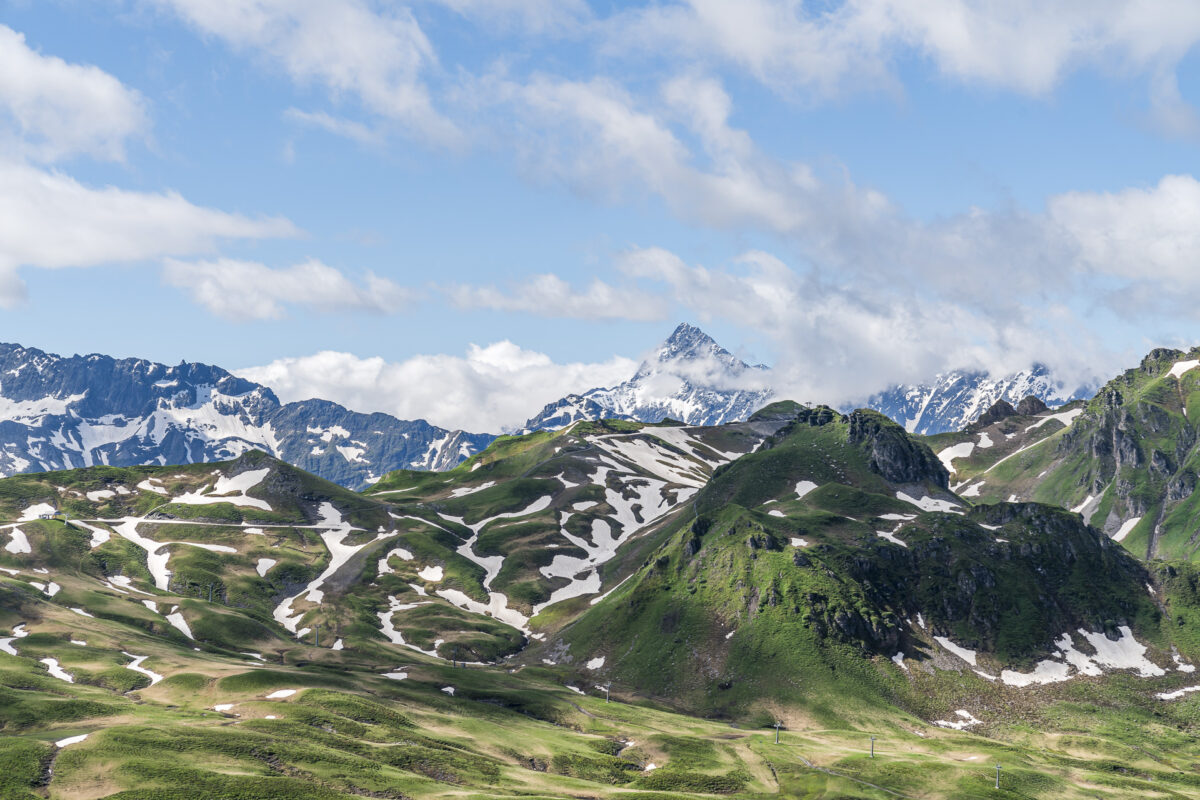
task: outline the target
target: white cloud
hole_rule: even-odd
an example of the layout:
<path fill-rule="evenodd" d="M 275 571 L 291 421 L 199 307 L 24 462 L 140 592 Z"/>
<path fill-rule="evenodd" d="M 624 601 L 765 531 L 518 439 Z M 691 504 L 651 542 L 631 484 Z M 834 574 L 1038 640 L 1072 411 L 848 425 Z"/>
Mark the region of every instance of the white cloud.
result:
<path fill-rule="evenodd" d="M 380 145 L 384 139 L 382 132 L 371 128 L 357 121 L 334 117 L 324 112 L 308 112 L 290 107 L 284 113 L 284 118 L 300 124 L 324 130 L 335 135 L 351 139 L 362 144 L 373 145 Z"/>
<path fill-rule="evenodd" d="M 71 155 L 82 154 L 108 160 L 123 160 L 125 143 L 129 138 L 146 133 L 148 122 L 143 98 L 111 75 L 91 65 L 71 64 L 57 57 L 42 55 L 27 44 L 24 35 L 0 24 L 0 130 L 4 130 L 10 158 L 17 155 L 43 161 L 54 161 Z"/>
<path fill-rule="evenodd" d="M 1057 368 L 1063 380 L 1087 382 L 1115 366 L 1071 311 L 1058 302 L 1004 314 L 893 286 L 853 281 L 838 285 L 812 271 L 795 271 L 771 254 L 750 251 L 726 269 L 687 264 L 675 254 L 657 247 L 627 252 L 618 266 L 624 273 L 645 283 L 643 290 L 662 292 L 702 323 L 717 319 L 752 330 L 771 343 L 777 357 L 767 381 L 784 397 L 835 404 L 858 401 L 870 393 L 896 383 L 919 382 L 948 369 L 984 369 L 999 375 L 1025 368 L 1038 361 Z"/>
<path fill-rule="evenodd" d="M 24 298 L 24 288 L 16 274 L 18 267 L 58 268 L 87 267 L 211 251 L 221 240 L 287 237 L 298 233 L 290 221 L 280 218 L 252 218 L 195 205 L 174 192 L 152 193 L 129 191 L 112 187 L 90 188 L 64 174 L 0 160 L 0 305 L 8 307 Z"/>
<path fill-rule="evenodd" d="M 1038 95 L 1052 90 L 1068 72 L 1085 66 L 1143 75 L 1174 66 L 1200 38 L 1200 6 L 1189 0 L 1068 0 L 1064 2 L 965 0 L 850 0 L 839 4 L 807 3 L 796 0 L 742 0 L 736 4 L 714 0 L 691 0 L 647 6 L 613 16 L 608 22 L 604 47 L 607 52 L 642 52 L 656 57 L 665 52 L 675 59 L 709 61 L 733 65 L 769 85 L 787 91 L 801 89 L 823 99 L 856 88 L 896 87 L 896 60 L 909 54 L 924 57 L 947 78 Z"/>
<path fill-rule="evenodd" d="M 562 33 L 577 30 L 591 18 L 591 11 L 585 0 L 424 0 L 446 7 L 463 16 L 487 24 L 491 30 L 509 30 L 516 27 L 533 34 Z"/>
<path fill-rule="evenodd" d="M 279 359 L 265 366 L 237 370 L 238 375 L 271 387 L 285 402 L 320 397 L 360 411 L 382 411 L 404 419 L 423 419 L 444 427 L 497 432 L 519 426 L 547 404 L 567 394 L 616 383 L 631 377 L 637 363 L 617 356 L 599 363 L 556 363 L 548 356 L 503 340 L 483 347 L 471 344 L 464 358 L 450 355 L 418 355 L 401 362 L 391 362 L 379 357 L 361 358 L 352 354 L 327 351 L 304 357 Z"/>
<path fill-rule="evenodd" d="M 631 287 L 615 287 L 598 280 L 593 280 L 585 291 L 577 291 L 569 284 L 554 274 L 543 274 L 534 276 L 507 291 L 494 286 L 459 285 L 446 287 L 445 291 L 454 305 L 464 309 L 481 308 L 531 314 L 544 317 L 558 317 L 576 319 L 662 320 L 666 318 L 668 305 L 659 298 L 643 296 Z"/>
<path fill-rule="evenodd" d="M 319 311 L 357 310 L 378 313 L 395 313 L 412 299 L 409 291 L 384 278 L 368 273 L 364 286 L 355 285 L 341 272 L 318 261 L 312 260 L 286 268 L 271 268 L 259 263 L 222 258 L 210 261 L 186 262 L 170 259 L 164 264 L 163 277 L 166 283 L 187 290 L 195 301 L 213 313 L 231 320 L 277 319 L 285 316 L 285 306 L 296 306 Z"/>
<path fill-rule="evenodd" d="M 204 33 L 219 37 L 236 48 L 252 50 L 281 66 L 298 85 L 321 84 L 337 99 L 354 96 L 368 112 L 397 123 L 410 133 L 441 146 L 459 143 L 460 131 L 435 108 L 421 74 L 437 63 L 434 49 L 408 8 L 392 6 L 388 12 L 377 12 L 364 0 L 149 0 L 159 6 L 169 8 Z"/>

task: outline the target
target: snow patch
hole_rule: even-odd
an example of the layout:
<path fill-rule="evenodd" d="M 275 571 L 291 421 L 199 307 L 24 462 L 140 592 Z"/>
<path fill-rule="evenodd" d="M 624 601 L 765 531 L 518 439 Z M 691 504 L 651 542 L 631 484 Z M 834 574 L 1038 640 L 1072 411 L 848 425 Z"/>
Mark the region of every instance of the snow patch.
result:
<path fill-rule="evenodd" d="M 39 662 L 47 666 L 50 676 L 63 681 L 70 683 L 74 682 L 73 676 L 63 670 L 56 659 L 52 658 L 42 658 Z"/>
<path fill-rule="evenodd" d="M 802 498 L 810 492 L 819 487 L 815 482 L 808 480 L 801 480 L 796 484 L 795 491 L 798 497 Z"/>
<path fill-rule="evenodd" d="M 918 500 L 903 492 L 899 491 L 896 494 L 896 498 L 916 506 L 922 510 L 928 512 L 937 512 L 963 514 L 960 506 L 949 501 L 937 499 L 927 496 L 923 497 Z"/>
<path fill-rule="evenodd" d="M 1142 517 L 1135 517 L 1124 522 L 1117 531 L 1113 534 L 1112 539 L 1117 542 L 1123 541 L 1136 525 L 1141 521 Z"/>
<path fill-rule="evenodd" d="M 935 636 L 934 638 L 942 647 L 956 655 L 973 666 L 977 666 L 977 656 L 975 651 L 960 646 L 943 636 Z M 924 627 L 923 621 L 919 617 L 922 627 Z"/>
<path fill-rule="evenodd" d="M 955 459 L 969 457 L 977 445 L 973 442 L 963 442 L 951 446 L 942 450 L 937 453 L 937 457 L 943 464 L 949 473 L 954 474 L 955 470 L 952 463 Z"/>
<path fill-rule="evenodd" d="M 278 563 L 277 560 L 268 558 L 259 558 L 256 564 L 256 572 L 262 577 L 264 577 L 271 567 Z"/>
<path fill-rule="evenodd" d="M 17 527 L 11 528 L 11 536 L 10 541 L 6 544 L 4 549 L 8 552 L 14 554 L 31 554 L 32 550 L 26 534 Z"/>

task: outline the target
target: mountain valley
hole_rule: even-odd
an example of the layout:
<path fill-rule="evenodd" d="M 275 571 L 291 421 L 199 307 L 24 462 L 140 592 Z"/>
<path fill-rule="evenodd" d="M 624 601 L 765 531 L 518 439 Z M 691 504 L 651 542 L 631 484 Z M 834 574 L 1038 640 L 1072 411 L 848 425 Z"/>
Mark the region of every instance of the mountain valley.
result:
<path fill-rule="evenodd" d="M 225 462 L 159 466 L 93 466 L 0 478 L 0 788 L 6 797 L 647 797 L 764 796 L 895 797 L 1185 797 L 1199 791 L 1195 665 L 1200 658 L 1200 573 L 1171 529 L 1159 538 L 1162 557 L 1146 560 L 1146 540 L 1107 530 L 1137 512 L 1176 520 L 1193 436 L 1187 423 L 1191 354 L 1163 350 L 1086 401 L 1051 410 L 1038 400 L 997 404 L 965 432 L 922 437 L 870 409 L 849 412 L 782 401 L 721 425 L 581 420 L 560 428 L 498 438 L 448 471 L 395 470 L 355 492 L 252 448 Z M 1114 487 L 1090 515 L 1078 505 L 1098 483 Z M 1110 461 L 1095 457 L 1119 430 Z M 1003 790 L 992 789 L 996 762 L 1003 768 Z"/>

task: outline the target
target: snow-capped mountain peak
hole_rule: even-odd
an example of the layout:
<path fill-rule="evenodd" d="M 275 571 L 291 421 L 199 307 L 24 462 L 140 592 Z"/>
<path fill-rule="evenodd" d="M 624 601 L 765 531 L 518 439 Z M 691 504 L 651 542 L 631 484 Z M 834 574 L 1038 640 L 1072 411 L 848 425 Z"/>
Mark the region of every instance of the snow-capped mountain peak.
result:
<path fill-rule="evenodd" d="M 619 418 L 657 423 L 665 418 L 680 420 L 690 425 L 714 425 L 744 419 L 768 401 L 773 392 L 764 384 L 767 371 L 764 367 L 747 365 L 697 327 L 683 323 L 640 366 L 632 378 L 615 387 L 598 387 L 583 393 L 570 395 L 548 405 L 525 425 L 525 430 L 558 429 L 581 419 Z"/>

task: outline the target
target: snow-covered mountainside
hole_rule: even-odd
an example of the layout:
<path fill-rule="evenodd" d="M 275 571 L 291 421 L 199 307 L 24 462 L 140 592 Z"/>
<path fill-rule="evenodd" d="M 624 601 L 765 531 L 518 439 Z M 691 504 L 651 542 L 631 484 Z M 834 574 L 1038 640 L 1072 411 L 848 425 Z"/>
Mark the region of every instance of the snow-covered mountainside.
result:
<path fill-rule="evenodd" d="M 908 432 L 929 435 L 962 429 L 977 419 L 999 399 L 1015 405 L 1027 396 L 1034 396 L 1053 407 L 1075 399 L 1090 397 L 1092 392 L 1085 387 L 1071 389 L 1055 379 L 1044 366 L 1038 366 L 1000 378 L 992 378 L 987 373 L 953 371 L 936 376 L 932 383 L 917 385 L 899 385 L 871 397 L 866 403 L 867 407 L 880 411 L 905 427 Z"/>
<path fill-rule="evenodd" d="M 180 464 L 231 459 L 251 449 L 260 449 L 325 478 L 353 488 L 362 488 L 395 468 L 445 470 L 485 447 L 495 437 L 442 429 L 421 421 L 403 421 L 382 413 L 362 414 L 320 399 L 282 405 L 270 389 L 235 376 L 218 367 L 186 362 L 172 367 L 139 359 L 115 359 L 101 355 L 63 357 L 11 344 L 0 344 L 0 475 L 74 468 L 96 465 Z"/>
<path fill-rule="evenodd" d="M 544 407 L 540 413 L 526 422 L 525 431 L 560 429 L 576 421 L 612 418 L 657 423 L 668 417 L 691 425 L 712 426 L 746 419 L 770 400 L 773 391 L 765 387 L 766 367 L 748 365 L 723 348 L 701 330 L 688 324 L 680 324 L 652 357 L 644 361 L 631 379 L 611 388 L 595 388 L 581 394 L 572 394 Z"/>

